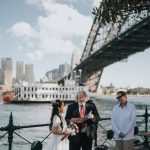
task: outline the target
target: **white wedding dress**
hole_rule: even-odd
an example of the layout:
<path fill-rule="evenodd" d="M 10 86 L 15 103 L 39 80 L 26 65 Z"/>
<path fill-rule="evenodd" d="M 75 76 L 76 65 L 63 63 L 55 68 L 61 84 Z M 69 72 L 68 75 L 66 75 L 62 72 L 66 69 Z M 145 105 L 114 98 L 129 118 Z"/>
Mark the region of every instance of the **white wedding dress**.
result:
<path fill-rule="evenodd" d="M 62 140 L 60 139 L 65 135 L 61 135 L 53 134 L 52 137 L 52 148 L 51 146 L 50 150 L 69 150 L 69 142 L 68 138 L 66 138 Z M 62 116 L 61 120 L 60 119 L 56 114 L 53 119 L 53 127 L 60 127 L 61 129 L 61 121 L 62 119 L 63 126 L 63 130 L 61 131 L 65 131 L 67 127 L 67 125 L 65 120 Z"/>

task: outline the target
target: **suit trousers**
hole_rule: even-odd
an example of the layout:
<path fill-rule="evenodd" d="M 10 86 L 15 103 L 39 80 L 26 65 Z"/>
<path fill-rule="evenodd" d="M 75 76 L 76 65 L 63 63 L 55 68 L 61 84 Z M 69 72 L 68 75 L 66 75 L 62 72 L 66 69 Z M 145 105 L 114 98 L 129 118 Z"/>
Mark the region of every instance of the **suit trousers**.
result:
<path fill-rule="evenodd" d="M 80 139 L 78 143 L 74 142 L 73 140 L 69 141 L 69 150 L 81 150 L 82 147 L 82 150 L 92 150 L 92 139 L 88 138 L 86 134 L 87 133 L 80 133 L 79 137 L 80 135 Z"/>
<path fill-rule="evenodd" d="M 133 139 L 131 140 L 116 140 L 116 150 L 134 150 L 134 140 Z"/>

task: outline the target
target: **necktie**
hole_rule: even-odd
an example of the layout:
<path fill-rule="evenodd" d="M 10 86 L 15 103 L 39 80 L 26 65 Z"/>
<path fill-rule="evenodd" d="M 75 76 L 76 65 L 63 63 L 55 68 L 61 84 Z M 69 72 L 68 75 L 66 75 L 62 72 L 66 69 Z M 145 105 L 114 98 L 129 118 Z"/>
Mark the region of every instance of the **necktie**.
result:
<path fill-rule="evenodd" d="M 83 118 L 84 116 L 84 108 L 82 104 L 80 107 L 80 117 Z"/>

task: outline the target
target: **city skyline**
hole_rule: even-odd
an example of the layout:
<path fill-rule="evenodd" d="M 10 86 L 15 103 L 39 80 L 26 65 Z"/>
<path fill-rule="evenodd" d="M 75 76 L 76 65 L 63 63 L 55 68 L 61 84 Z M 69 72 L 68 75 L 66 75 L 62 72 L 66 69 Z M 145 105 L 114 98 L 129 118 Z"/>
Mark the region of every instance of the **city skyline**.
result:
<path fill-rule="evenodd" d="M 2 85 L 11 86 L 12 84 L 25 82 L 32 83 L 34 82 L 34 74 L 33 65 L 31 64 L 24 64 L 24 62 L 23 61 L 19 61 L 13 62 L 13 59 L 8 57 L 3 57 L 1 58 L 0 59 L 0 84 Z M 13 69 L 13 64 L 15 64 L 15 66 Z M 14 77 L 13 75 L 14 73 Z"/>
<path fill-rule="evenodd" d="M 0 84 L 6 84 L 5 77 L 8 81 L 9 80 L 11 86 L 12 81 L 14 83 L 21 83 L 25 81 L 29 83 L 37 82 L 34 76 L 34 66 L 31 64 L 26 64 L 22 61 L 19 61 L 13 62 L 12 58 L 5 57 L 1 58 L 0 59 Z M 38 82 L 39 82 L 43 80 L 46 76 L 48 77 L 46 81 L 51 80 L 57 80 L 61 78 L 62 78 L 70 73 L 71 67 L 68 63 L 64 62 L 63 64 L 58 64 L 60 65 L 56 68 L 51 68 L 51 69 L 46 71 L 44 76 Z M 56 74 L 52 74 L 53 77 L 50 80 L 50 75 L 48 75 L 48 73 L 52 73 L 56 71 L 57 69 L 58 73 Z M 15 67 L 13 69 L 12 67 L 15 63 Z M 11 75 L 14 74 L 14 76 Z M 5 70 L 7 71 L 4 71 Z"/>
<path fill-rule="evenodd" d="M 87 0 L 86 2 L 82 0 L 48 0 L 18 0 L 10 1 L 6 0 L 0 2 L 0 17 L 1 21 L 0 26 L 0 57 L 8 57 L 13 58 L 14 62 L 18 61 L 22 61 L 26 64 L 33 64 L 35 69 L 35 75 L 37 80 L 43 77 L 47 71 L 51 69 L 56 68 L 61 64 L 65 62 L 69 64 L 71 63 L 71 56 L 73 51 L 77 50 L 81 55 L 83 51 L 85 45 L 86 39 L 89 33 L 92 24 L 93 18 L 92 11 L 93 7 L 98 6 L 100 0 Z M 104 69 L 100 84 L 105 85 L 109 85 L 111 82 L 114 86 L 121 87 L 135 87 L 139 86 L 144 87 L 150 87 L 150 82 L 149 78 L 150 68 L 149 69 L 150 61 L 149 59 L 150 55 L 150 48 L 145 51 L 134 55 L 129 57 L 126 62 L 118 62 L 109 66 Z"/>

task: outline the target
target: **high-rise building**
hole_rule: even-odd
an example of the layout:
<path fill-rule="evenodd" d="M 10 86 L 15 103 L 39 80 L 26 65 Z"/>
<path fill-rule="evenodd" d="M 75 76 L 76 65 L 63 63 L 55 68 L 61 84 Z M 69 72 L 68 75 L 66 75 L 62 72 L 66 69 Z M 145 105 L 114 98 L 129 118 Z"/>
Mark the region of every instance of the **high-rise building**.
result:
<path fill-rule="evenodd" d="M 71 70 L 73 70 L 76 66 L 77 65 L 81 62 L 80 61 L 79 55 L 77 51 L 78 50 L 74 50 L 72 54 L 71 63 Z"/>
<path fill-rule="evenodd" d="M 53 69 L 52 72 L 52 80 L 58 80 L 59 78 L 59 69 L 55 68 L 57 69 Z"/>
<path fill-rule="evenodd" d="M 2 84 L 7 85 L 11 85 L 12 83 L 12 59 L 10 58 L 1 58 L 1 76 Z"/>
<path fill-rule="evenodd" d="M 25 81 L 29 83 L 33 83 L 33 65 L 31 64 L 26 64 L 25 67 Z"/>
<path fill-rule="evenodd" d="M 72 54 L 71 63 L 71 78 L 74 79 L 74 74 L 73 70 L 76 66 L 77 65 L 80 63 L 80 59 L 77 51 L 75 49 Z"/>
<path fill-rule="evenodd" d="M 2 84 L 3 83 L 2 78 L 2 69 L 0 67 L 0 84 Z"/>
<path fill-rule="evenodd" d="M 59 74 L 59 70 L 60 69 L 57 68 L 53 69 L 47 72 L 45 76 L 46 77 L 48 81 L 55 80 L 59 80 L 60 79 Z"/>
<path fill-rule="evenodd" d="M 71 69 L 70 70 L 70 65 L 66 63 L 64 64 L 59 65 L 59 75 L 61 78 L 69 74 Z"/>
<path fill-rule="evenodd" d="M 16 81 L 17 83 L 21 83 L 23 80 L 23 73 L 24 75 L 23 71 L 24 67 L 24 63 L 21 61 L 17 61 L 16 64 Z"/>
<path fill-rule="evenodd" d="M 48 71 L 45 76 L 46 76 L 48 80 L 52 80 L 52 71 Z"/>

